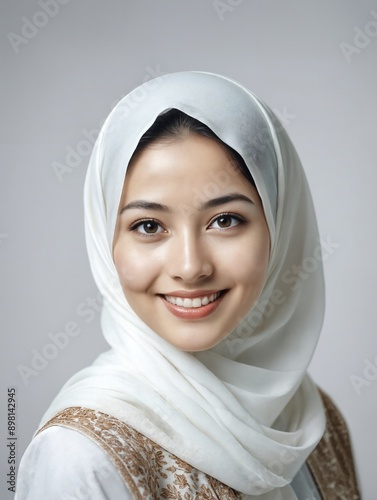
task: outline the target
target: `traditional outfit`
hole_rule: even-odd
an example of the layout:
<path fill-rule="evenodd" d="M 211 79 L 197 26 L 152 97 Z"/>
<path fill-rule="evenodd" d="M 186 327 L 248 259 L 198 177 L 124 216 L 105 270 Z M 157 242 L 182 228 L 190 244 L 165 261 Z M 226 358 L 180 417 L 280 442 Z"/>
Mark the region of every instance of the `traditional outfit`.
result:
<path fill-rule="evenodd" d="M 93 274 L 103 298 L 102 329 L 111 349 L 67 382 L 42 419 L 41 427 L 22 460 L 19 474 L 17 499 L 87 498 L 96 499 L 158 498 L 206 499 L 257 498 L 263 500 L 359 498 L 346 429 L 340 415 L 327 397 L 321 396 L 306 372 L 318 340 L 324 313 L 324 289 L 320 242 L 310 194 L 299 159 L 291 142 L 271 110 L 250 92 L 232 80 L 208 73 L 183 72 L 163 76 L 138 87 L 115 107 L 104 124 L 93 151 L 85 184 L 85 212 L 87 247 Z M 191 353 L 179 350 L 145 325 L 128 304 L 121 288 L 112 256 L 114 231 L 127 165 L 140 139 L 159 115 L 173 108 L 182 111 L 208 126 L 219 138 L 241 155 L 250 171 L 262 201 L 271 241 L 270 257 L 265 285 L 255 305 L 224 340 L 209 350 Z M 299 273 L 303 263 L 310 272 Z"/>

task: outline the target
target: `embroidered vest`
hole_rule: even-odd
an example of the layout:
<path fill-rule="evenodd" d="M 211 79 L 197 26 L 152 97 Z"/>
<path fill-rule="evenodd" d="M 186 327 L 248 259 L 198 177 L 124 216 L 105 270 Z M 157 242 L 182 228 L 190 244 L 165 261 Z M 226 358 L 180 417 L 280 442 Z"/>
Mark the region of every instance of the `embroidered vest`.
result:
<path fill-rule="evenodd" d="M 57 414 L 41 428 L 39 432 L 51 426 L 58 425 L 79 431 L 97 443 L 108 455 L 115 465 L 127 487 L 136 500 L 150 499 L 215 500 L 226 500 L 241 499 L 245 496 L 212 477 L 196 469 L 164 449 L 140 433 L 116 418 L 95 410 L 79 407 L 70 407 Z M 352 452 L 346 424 L 340 413 L 327 395 L 321 392 L 326 412 L 327 426 L 324 436 L 307 461 L 309 467 L 323 500 L 360 500 L 352 457 Z"/>

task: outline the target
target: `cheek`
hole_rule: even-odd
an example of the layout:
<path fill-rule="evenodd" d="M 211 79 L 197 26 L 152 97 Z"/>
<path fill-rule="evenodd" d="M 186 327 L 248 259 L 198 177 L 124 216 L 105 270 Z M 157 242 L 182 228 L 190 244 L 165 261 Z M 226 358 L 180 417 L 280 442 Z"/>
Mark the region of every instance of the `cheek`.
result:
<path fill-rule="evenodd" d="M 251 285 L 256 284 L 260 281 L 264 281 L 268 266 L 269 258 L 269 235 L 264 231 L 259 231 L 247 235 L 235 245 L 223 246 L 221 258 L 223 265 L 234 278 L 238 282 Z"/>
<path fill-rule="evenodd" d="M 228 262 L 227 267 L 233 278 L 235 284 L 240 286 L 239 290 L 242 295 L 240 301 L 247 309 L 251 307 L 261 292 L 266 280 L 269 260 L 269 238 L 263 237 L 262 238 L 250 239 L 239 246 L 232 254 L 227 256 Z"/>
<path fill-rule="evenodd" d="M 141 252 L 128 246 L 127 251 L 124 251 L 122 245 L 116 245 L 114 248 L 114 261 L 123 290 L 133 292 L 142 292 L 146 290 L 154 280 L 156 275 L 158 274 L 156 261 L 150 258 L 145 258 Z"/>

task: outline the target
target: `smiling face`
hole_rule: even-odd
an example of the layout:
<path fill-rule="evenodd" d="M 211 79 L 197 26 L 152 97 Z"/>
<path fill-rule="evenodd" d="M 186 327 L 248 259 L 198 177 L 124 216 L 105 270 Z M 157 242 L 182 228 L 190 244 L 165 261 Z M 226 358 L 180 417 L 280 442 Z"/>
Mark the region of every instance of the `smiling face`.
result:
<path fill-rule="evenodd" d="M 270 239 L 261 201 L 256 190 L 233 165 L 224 147 L 214 140 L 195 134 L 190 134 L 173 142 L 152 144 L 137 155 L 127 172 L 118 214 L 113 249 L 114 261 L 126 299 L 138 316 L 160 336 L 181 350 L 194 352 L 209 349 L 225 338 L 251 308 L 261 292 L 267 272 Z"/>

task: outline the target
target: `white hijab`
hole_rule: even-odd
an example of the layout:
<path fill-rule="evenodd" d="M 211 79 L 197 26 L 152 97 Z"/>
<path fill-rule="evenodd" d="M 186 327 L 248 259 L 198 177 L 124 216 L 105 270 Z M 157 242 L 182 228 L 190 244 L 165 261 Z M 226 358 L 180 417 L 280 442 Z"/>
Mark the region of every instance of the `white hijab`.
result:
<path fill-rule="evenodd" d="M 99 410 L 117 417 L 180 458 L 238 491 L 263 499 L 296 498 L 289 483 L 321 438 L 325 424 L 323 408 L 316 388 L 306 374 L 322 326 L 324 306 L 324 287 L 318 233 L 311 197 L 299 159 L 291 142 L 270 109 L 245 88 L 225 77 L 201 72 L 180 72 L 159 77 L 137 88 L 118 103 L 105 122 L 92 153 L 85 185 L 85 216 L 88 253 L 94 278 L 103 297 L 102 329 L 111 350 L 99 356 L 93 365 L 79 372 L 68 381 L 43 417 L 41 426 L 56 413 L 69 406 L 83 406 Z M 112 243 L 117 213 L 127 166 L 140 138 L 160 114 L 174 107 L 204 123 L 243 157 L 254 179 L 263 204 L 271 238 L 271 251 L 267 280 L 258 301 L 236 328 L 218 345 L 206 351 L 194 353 L 180 351 L 146 326 L 127 303 L 120 286 L 112 255 Z M 306 260 L 311 263 L 312 271 L 301 279 L 296 268 Z"/>

